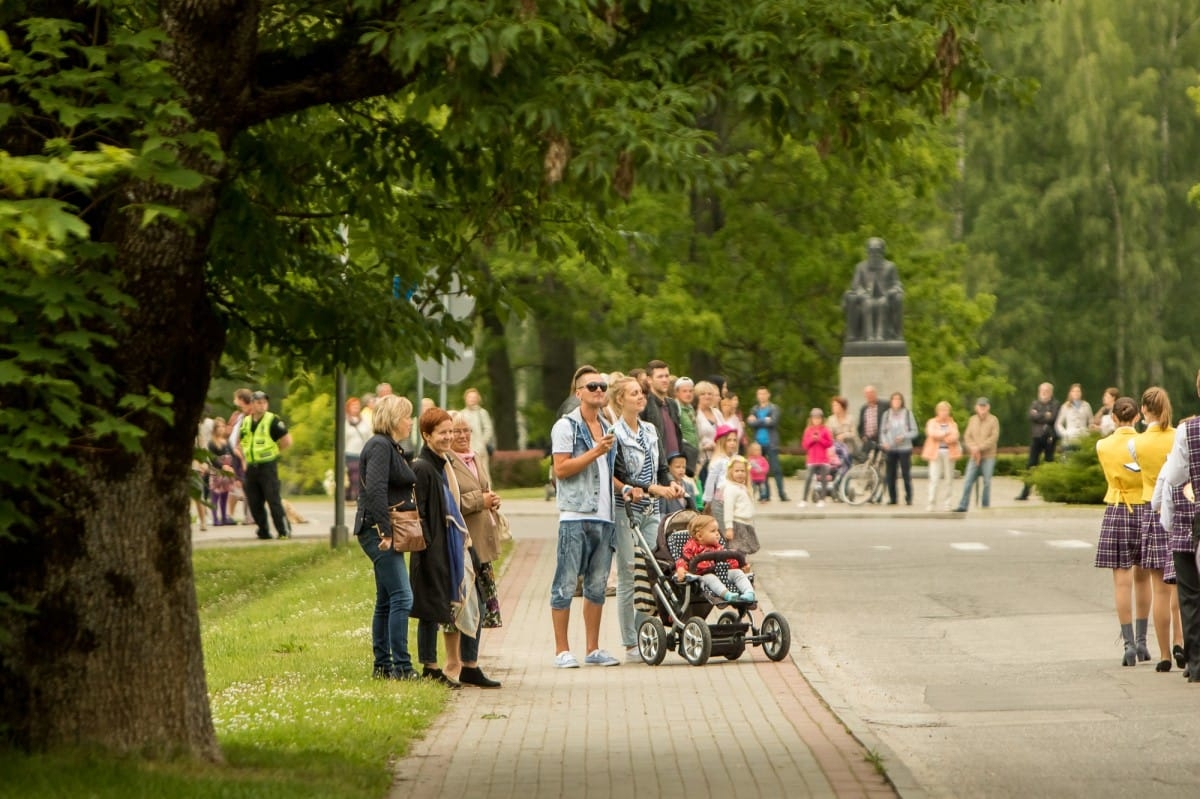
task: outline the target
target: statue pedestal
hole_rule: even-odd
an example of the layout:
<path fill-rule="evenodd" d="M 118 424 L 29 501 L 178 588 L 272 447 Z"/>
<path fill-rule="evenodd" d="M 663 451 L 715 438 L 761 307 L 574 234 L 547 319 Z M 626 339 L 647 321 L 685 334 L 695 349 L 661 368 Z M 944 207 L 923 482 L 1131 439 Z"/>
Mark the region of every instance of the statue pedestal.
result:
<path fill-rule="evenodd" d="M 864 403 L 863 390 L 868 384 L 876 387 L 881 404 L 888 408 L 890 395 L 894 392 L 899 392 L 905 397 L 906 407 L 914 408 L 914 399 L 912 393 L 912 368 L 911 361 L 907 354 L 886 355 L 851 355 L 848 343 L 847 352 L 840 361 L 840 394 L 848 399 L 850 416 L 857 421 L 859 410 Z M 879 342 L 861 342 L 878 347 Z M 904 342 L 897 342 L 903 347 Z"/>

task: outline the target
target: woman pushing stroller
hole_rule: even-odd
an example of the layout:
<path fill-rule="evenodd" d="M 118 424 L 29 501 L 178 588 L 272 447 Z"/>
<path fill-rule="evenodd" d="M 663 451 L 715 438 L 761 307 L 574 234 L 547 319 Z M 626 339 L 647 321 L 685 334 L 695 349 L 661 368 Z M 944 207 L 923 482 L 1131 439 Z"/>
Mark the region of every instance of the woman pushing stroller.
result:
<path fill-rule="evenodd" d="M 750 579 L 740 567 L 737 559 L 731 558 L 723 561 L 708 560 L 696 564 L 695 571 L 704 587 L 715 596 L 721 597 L 725 602 L 754 603 L 756 598 Z M 684 545 L 681 556 L 676 562 L 676 580 L 683 583 L 688 572 L 688 564 L 695 556 L 706 553 L 724 551 L 721 535 L 714 517 L 700 514 L 693 517 L 688 524 L 689 539 Z M 727 569 L 728 581 L 723 580 L 719 573 Z"/>

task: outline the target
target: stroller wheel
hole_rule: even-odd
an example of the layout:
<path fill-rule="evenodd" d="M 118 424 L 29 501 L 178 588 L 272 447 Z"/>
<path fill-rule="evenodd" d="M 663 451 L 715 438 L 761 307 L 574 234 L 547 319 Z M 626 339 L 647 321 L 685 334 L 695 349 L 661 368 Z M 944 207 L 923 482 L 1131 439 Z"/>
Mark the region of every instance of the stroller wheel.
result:
<path fill-rule="evenodd" d="M 667 651 L 667 637 L 664 625 L 658 617 L 649 617 L 643 621 L 639 629 L 638 638 L 638 647 L 639 653 L 646 664 L 653 666 L 661 664 Z"/>
<path fill-rule="evenodd" d="M 707 662 L 711 654 L 712 640 L 710 630 L 704 620 L 694 616 L 686 622 L 680 641 L 681 654 L 692 666 L 702 666 Z"/>
<path fill-rule="evenodd" d="M 719 615 L 717 622 L 719 624 L 734 624 L 739 622 L 740 616 L 734 611 L 730 610 L 726 610 Z"/>
<path fill-rule="evenodd" d="M 764 617 L 761 627 L 761 634 L 771 637 L 763 645 L 763 649 L 769 659 L 776 662 L 784 659 L 788 654 L 790 647 L 790 628 L 785 618 L 776 612 L 770 612 Z"/>

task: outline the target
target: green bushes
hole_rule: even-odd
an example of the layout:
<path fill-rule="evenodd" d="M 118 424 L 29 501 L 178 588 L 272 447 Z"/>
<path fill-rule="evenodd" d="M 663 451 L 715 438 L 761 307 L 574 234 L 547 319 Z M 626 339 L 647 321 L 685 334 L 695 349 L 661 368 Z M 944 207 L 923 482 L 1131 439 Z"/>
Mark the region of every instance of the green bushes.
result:
<path fill-rule="evenodd" d="M 1034 485 L 1045 501 L 1077 504 L 1102 504 L 1106 488 L 1106 482 L 1096 454 L 1095 445 L 1098 436 L 1093 435 L 1082 440 L 1078 449 L 1072 451 L 1065 460 L 1039 465 L 1029 472 L 1026 479 Z"/>
<path fill-rule="evenodd" d="M 550 462 L 550 458 L 540 450 L 524 450 L 506 451 L 496 450 L 490 458 L 490 472 L 493 484 L 496 489 L 543 486 L 547 482 Z"/>

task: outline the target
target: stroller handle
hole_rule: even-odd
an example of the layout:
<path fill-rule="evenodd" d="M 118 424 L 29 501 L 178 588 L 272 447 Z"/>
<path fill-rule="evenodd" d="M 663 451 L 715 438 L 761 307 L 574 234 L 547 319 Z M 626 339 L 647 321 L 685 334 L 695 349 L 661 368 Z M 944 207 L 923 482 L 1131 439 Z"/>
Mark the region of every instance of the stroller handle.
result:
<path fill-rule="evenodd" d="M 716 550 L 695 555 L 689 560 L 688 567 L 688 572 L 694 572 L 697 566 L 702 563 L 710 561 L 715 561 L 736 560 L 738 569 L 742 567 L 746 564 L 746 557 L 744 553 L 736 550 Z"/>

